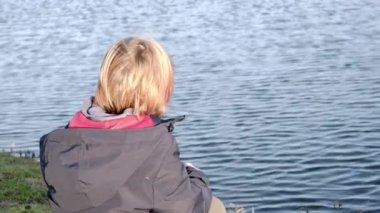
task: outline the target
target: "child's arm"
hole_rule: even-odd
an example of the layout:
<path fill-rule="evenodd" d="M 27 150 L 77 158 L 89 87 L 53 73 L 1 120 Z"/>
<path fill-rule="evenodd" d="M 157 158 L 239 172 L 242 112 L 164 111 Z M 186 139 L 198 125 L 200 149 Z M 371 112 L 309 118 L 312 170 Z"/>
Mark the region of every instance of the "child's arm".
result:
<path fill-rule="evenodd" d="M 209 210 L 212 197 L 211 191 L 208 187 L 208 179 L 201 171 L 191 167 L 187 167 L 180 161 L 179 156 L 178 148 L 174 140 L 167 152 L 154 183 L 154 211 L 162 213 L 170 212 L 177 213 L 207 213 Z"/>

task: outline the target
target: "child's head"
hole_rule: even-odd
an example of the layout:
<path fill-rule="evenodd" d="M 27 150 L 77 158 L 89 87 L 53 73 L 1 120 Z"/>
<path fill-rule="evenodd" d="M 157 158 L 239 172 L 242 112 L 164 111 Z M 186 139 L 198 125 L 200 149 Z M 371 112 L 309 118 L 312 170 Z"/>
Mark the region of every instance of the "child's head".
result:
<path fill-rule="evenodd" d="M 100 75 L 95 97 L 95 102 L 108 113 L 119 114 L 128 108 L 133 108 L 135 115 L 162 115 L 165 111 L 170 98 L 173 85 L 174 69 L 170 59 L 165 51 L 158 42 L 150 38 L 132 37 L 123 39 L 110 48 L 104 57 L 101 68 Z"/>

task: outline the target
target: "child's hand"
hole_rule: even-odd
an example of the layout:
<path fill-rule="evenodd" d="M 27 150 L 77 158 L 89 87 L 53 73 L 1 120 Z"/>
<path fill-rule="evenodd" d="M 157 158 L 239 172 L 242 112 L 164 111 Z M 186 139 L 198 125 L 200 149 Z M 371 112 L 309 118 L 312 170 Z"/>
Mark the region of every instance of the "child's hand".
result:
<path fill-rule="evenodd" d="M 196 170 L 201 170 L 195 166 L 190 162 L 183 161 L 182 163 L 186 166 L 184 167 L 190 167 L 195 169 Z"/>

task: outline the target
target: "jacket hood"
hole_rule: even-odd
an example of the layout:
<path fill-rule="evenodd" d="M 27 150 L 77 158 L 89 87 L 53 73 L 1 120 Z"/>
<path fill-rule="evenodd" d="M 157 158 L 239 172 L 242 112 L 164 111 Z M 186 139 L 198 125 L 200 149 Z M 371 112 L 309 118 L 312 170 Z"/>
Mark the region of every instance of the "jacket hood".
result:
<path fill-rule="evenodd" d="M 143 115 L 137 116 L 132 114 L 134 110 L 130 109 L 125 109 L 123 113 L 119 114 L 111 114 L 106 112 L 99 106 L 94 102 L 94 97 L 90 97 L 84 101 L 81 111 L 77 112 L 70 121 L 67 126 L 69 128 L 84 128 L 107 129 L 130 129 L 145 128 L 155 126 L 156 122 L 160 122 L 160 118 L 156 116 Z"/>
<path fill-rule="evenodd" d="M 154 127 L 141 129 L 127 130 L 82 129 L 84 128 L 64 129 L 56 130 L 41 138 L 40 146 L 42 171 L 47 184 L 49 188 L 49 198 L 55 203 L 62 206 L 68 211 L 78 211 L 93 207 L 98 206 L 111 198 L 118 190 L 134 173 L 147 158 L 152 155 L 154 150 L 161 146 L 172 137 L 168 132 L 168 125 L 161 124 Z"/>
<path fill-rule="evenodd" d="M 116 119 L 123 118 L 134 113 L 132 108 L 128 108 L 123 111 L 123 113 L 119 114 L 111 114 L 106 112 L 99 106 L 95 103 L 95 98 L 92 96 L 84 101 L 83 106 L 82 104 L 81 112 L 88 118 L 95 121 L 103 121 Z"/>

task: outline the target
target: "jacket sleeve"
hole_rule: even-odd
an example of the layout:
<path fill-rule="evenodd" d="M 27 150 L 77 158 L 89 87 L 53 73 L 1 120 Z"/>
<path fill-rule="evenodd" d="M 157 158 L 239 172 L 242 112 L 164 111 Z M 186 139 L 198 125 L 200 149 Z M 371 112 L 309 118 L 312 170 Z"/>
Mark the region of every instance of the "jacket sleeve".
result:
<path fill-rule="evenodd" d="M 190 167 L 185 167 L 183 163 L 180 161 L 179 156 L 178 148 L 175 142 L 173 141 L 166 154 L 154 183 L 154 212 L 163 213 L 208 213 L 210 207 L 212 196 L 211 190 L 208 187 L 208 179 L 201 171 Z"/>

